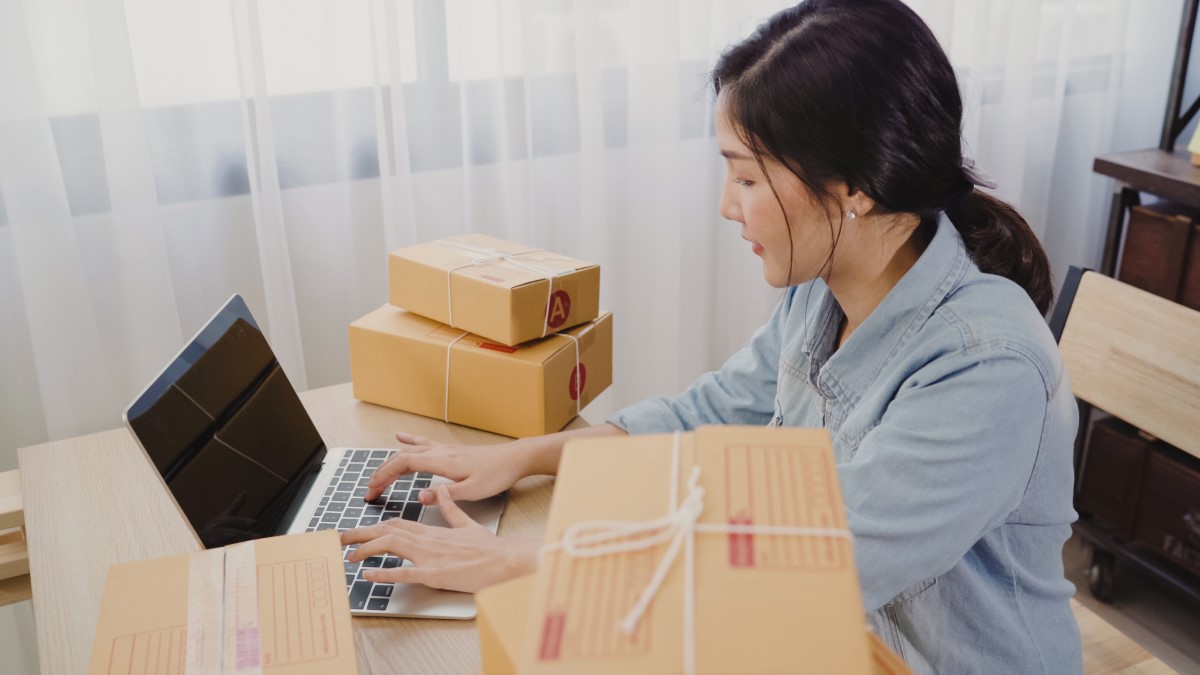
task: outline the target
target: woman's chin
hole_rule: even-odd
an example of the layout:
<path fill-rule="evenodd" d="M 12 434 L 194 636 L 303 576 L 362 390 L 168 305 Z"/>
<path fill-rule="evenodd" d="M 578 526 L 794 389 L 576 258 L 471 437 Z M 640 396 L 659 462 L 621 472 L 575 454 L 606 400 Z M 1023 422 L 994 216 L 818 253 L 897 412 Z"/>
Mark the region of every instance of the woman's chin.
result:
<path fill-rule="evenodd" d="M 765 281 L 772 287 L 777 288 L 785 288 L 790 285 L 785 272 L 774 270 L 764 267 L 763 273 Z"/>

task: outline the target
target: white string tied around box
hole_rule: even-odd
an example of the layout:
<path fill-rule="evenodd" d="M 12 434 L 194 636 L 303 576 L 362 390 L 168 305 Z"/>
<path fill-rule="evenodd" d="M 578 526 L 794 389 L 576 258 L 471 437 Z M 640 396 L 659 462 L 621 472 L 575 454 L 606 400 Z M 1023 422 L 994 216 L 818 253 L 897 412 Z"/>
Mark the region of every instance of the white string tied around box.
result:
<path fill-rule="evenodd" d="M 444 404 L 444 421 L 449 423 L 450 372 L 451 351 L 454 345 L 470 333 L 465 330 L 462 334 L 455 338 L 447 344 L 445 362 L 445 384 L 444 389 L 445 393 Z"/>
<path fill-rule="evenodd" d="M 449 325 L 455 327 L 453 309 L 451 278 L 453 272 L 463 268 L 507 263 L 512 266 L 540 275 L 548 281 L 547 296 L 542 325 L 542 337 L 546 336 L 550 318 L 551 304 L 553 297 L 553 279 L 575 270 L 558 270 L 542 265 L 538 265 L 536 261 L 570 261 L 571 259 L 560 256 L 548 255 L 533 255 L 544 253 L 544 249 L 533 249 L 522 252 L 507 252 L 492 248 L 478 247 L 445 239 L 432 242 L 437 245 L 456 248 L 475 255 L 470 261 L 447 269 L 446 279 Z"/>
<path fill-rule="evenodd" d="M 704 488 L 699 485 L 700 467 L 694 465 L 688 483 L 688 494 L 681 504 L 678 500 L 678 481 L 680 465 L 680 432 L 675 432 L 673 440 L 670 494 L 672 509 L 665 516 L 649 521 L 585 521 L 573 524 L 565 530 L 560 542 L 543 546 L 541 554 L 557 550 L 576 558 L 595 557 L 650 549 L 667 540 L 671 542 L 662 560 L 636 603 L 618 623 L 620 630 L 627 634 L 632 634 L 657 593 L 678 556 L 680 548 L 684 548 L 684 672 L 689 675 L 695 674 L 695 567 L 694 536 L 695 532 L 730 534 L 771 535 L 852 539 L 851 533 L 843 528 L 738 525 L 724 525 L 697 522 L 704 511 Z"/>

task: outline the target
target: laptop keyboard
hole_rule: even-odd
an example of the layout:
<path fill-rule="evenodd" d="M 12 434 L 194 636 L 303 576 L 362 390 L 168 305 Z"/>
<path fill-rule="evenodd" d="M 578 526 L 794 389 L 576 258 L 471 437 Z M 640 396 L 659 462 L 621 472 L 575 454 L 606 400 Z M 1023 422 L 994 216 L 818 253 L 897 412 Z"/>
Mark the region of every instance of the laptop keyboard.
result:
<path fill-rule="evenodd" d="M 430 487 L 433 476 L 428 473 L 419 473 L 403 476 L 372 502 L 363 502 L 370 477 L 395 451 L 355 449 L 345 453 L 311 520 L 306 528 L 307 532 L 331 529 L 342 531 L 370 525 L 396 518 L 418 522 L 424 508 L 418 501 L 419 490 Z M 399 567 L 404 559 L 394 556 L 374 556 L 359 562 L 350 562 L 346 560 L 357 545 L 344 547 L 343 559 L 351 609 L 355 611 L 384 611 L 395 586 L 389 583 L 373 583 L 362 578 L 363 572 L 369 569 L 386 569 Z"/>

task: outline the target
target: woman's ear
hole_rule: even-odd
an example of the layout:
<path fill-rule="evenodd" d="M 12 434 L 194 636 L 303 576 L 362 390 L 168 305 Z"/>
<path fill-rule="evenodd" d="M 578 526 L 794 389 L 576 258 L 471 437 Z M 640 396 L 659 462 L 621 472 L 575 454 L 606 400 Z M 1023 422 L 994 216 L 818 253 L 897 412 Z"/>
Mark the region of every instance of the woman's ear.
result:
<path fill-rule="evenodd" d="M 862 217 L 868 215 L 874 208 L 875 202 L 861 190 L 852 186 L 845 184 L 838 184 L 837 193 L 843 207 L 843 213 L 848 213 L 854 212 L 857 217 Z"/>

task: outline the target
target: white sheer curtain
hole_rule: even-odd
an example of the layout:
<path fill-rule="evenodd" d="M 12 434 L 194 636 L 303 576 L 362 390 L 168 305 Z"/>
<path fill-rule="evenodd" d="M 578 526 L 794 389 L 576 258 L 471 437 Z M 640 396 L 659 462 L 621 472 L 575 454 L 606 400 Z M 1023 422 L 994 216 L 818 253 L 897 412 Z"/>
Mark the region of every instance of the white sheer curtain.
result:
<path fill-rule="evenodd" d="M 763 319 L 779 294 L 763 284 L 756 260 L 715 209 L 723 168 L 715 151 L 706 74 L 719 50 L 786 2 L 731 0 L 237 0 L 225 3 L 172 0 L 0 0 L 0 350 L 0 469 L 15 467 L 15 447 L 119 425 L 120 409 L 212 311 L 235 291 L 246 296 L 297 386 L 314 388 L 348 379 L 346 324 L 385 301 L 388 249 L 459 232 L 480 231 L 598 261 L 603 265 L 602 303 L 617 314 L 616 384 L 587 414 L 593 419 L 646 395 L 675 392 L 736 349 Z M 1056 268 L 1098 262 L 1109 185 L 1089 172 L 1096 153 L 1155 145 L 1182 3 L 1178 0 L 910 0 L 942 40 L 959 71 L 967 105 L 966 139 L 980 166 L 999 179 L 999 195 L 1017 204 L 1043 238 Z"/>

